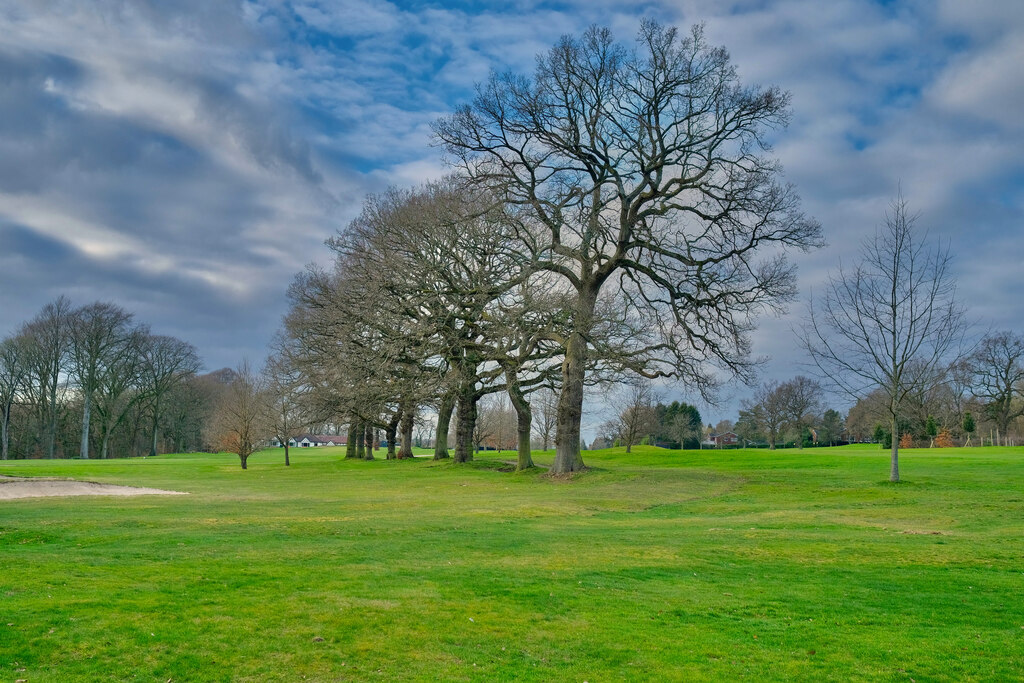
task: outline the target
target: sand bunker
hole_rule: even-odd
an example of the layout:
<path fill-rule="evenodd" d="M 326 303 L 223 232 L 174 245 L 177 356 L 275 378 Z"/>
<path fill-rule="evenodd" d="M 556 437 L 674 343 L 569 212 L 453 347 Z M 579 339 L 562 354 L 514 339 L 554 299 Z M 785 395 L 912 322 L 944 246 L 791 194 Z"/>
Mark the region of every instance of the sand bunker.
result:
<path fill-rule="evenodd" d="M 31 478 L 11 477 L 0 475 L 0 500 L 36 497 L 94 495 L 115 496 L 160 495 L 187 495 L 186 492 L 173 491 L 150 488 L 125 486 L 74 480 L 50 478 Z"/>

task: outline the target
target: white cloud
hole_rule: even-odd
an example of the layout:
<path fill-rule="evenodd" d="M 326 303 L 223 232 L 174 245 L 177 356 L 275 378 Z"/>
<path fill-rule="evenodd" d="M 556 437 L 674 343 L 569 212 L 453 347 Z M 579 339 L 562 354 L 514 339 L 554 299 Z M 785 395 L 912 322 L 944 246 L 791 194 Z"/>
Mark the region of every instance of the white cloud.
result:
<path fill-rule="evenodd" d="M 363 193 L 392 183 L 415 184 L 444 172 L 438 149 L 431 147 L 430 123 L 466 98 L 491 69 L 532 71 L 535 56 L 565 33 L 576 33 L 593 23 L 610 25 L 620 40 L 631 40 L 643 14 L 685 25 L 705 20 L 710 41 L 727 45 L 746 82 L 779 85 L 793 93 L 793 124 L 777 134 L 776 154 L 825 231 L 830 247 L 798 260 L 805 293 L 878 224 L 898 182 L 924 221 L 958 251 L 966 294 L 980 301 L 986 288 L 1019 289 L 1021 180 L 1024 175 L 1024 81 L 1017 72 L 1024 61 L 1024 4 L 998 0 L 880 3 L 865 0 L 669 1 L 632 5 L 604 0 L 561 3 L 557 10 L 524 0 L 479 10 L 370 1 L 206 3 L 28 1 L 0 6 L 0 59 L 10 56 L 35 79 L 0 104 L 19 128 L 8 136 L 0 128 L 0 220 L 70 245 L 94 263 L 76 278 L 39 277 L 30 269 L 0 276 L 0 285 L 39 305 L 71 282 L 83 296 L 123 296 L 219 355 L 235 347 L 251 357 L 276 324 L 288 279 L 304 262 L 330 258 L 321 241 L 357 213 Z M 787 318 L 766 320 L 757 338 L 757 352 L 771 352 L 768 376 L 791 376 L 799 359 L 788 330 L 797 312 Z M 1024 327 L 1024 312 L 1012 297 L 995 294 L 977 308 L 1004 326 Z M 238 312 L 239 301 L 274 302 Z M 209 332 L 217 317 L 239 321 Z M 209 304 L 191 311 L 197 295 Z M 0 331 L 18 322 L 0 319 Z"/>

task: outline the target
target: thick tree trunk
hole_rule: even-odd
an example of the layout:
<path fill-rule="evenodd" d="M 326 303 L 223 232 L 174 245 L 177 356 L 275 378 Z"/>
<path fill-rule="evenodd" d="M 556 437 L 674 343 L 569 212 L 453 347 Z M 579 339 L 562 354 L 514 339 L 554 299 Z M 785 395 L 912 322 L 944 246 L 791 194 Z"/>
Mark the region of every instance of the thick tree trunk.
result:
<path fill-rule="evenodd" d="M 365 427 L 364 437 L 365 439 L 365 460 L 374 460 L 373 440 L 374 438 L 374 429 L 371 424 L 367 423 Z"/>
<path fill-rule="evenodd" d="M 477 416 L 477 401 L 471 392 L 465 392 L 458 398 L 458 409 L 456 431 L 456 441 L 454 457 L 454 461 L 458 463 L 468 462 L 473 459 L 473 439 Z"/>
<path fill-rule="evenodd" d="M 346 447 L 346 459 L 358 458 L 356 451 L 357 429 L 357 422 L 354 416 L 350 416 L 349 422 L 348 435 Z"/>
<path fill-rule="evenodd" d="M 557 427 L 555 441 L 556 452 L 555 459 L 550 471 L 554 474 L 564 474 L 584 470 L 585 466 L 580 453 L 582 409 L 584 394 L 585 369 L 587 357 L 587 335 L 591 330 L 597 295 L 596 289 L 588 288 L 580 292 L 574 322 L 575 328 L 569 337 L 562 366 L 562 388 L 557 407 Z"/>
<path fill-rule="evenodd" d="M 241 466 L 242 469 L 245 470 L 247 469 L 247 464 L 248 454 L 242 455 L 244 454 L 239 454 Z"/>
<path fill-rule="evenodd" d="M 530 403 L 523 394 L 517 380 L 517 376 L 514 370 L 506 368 L 506 376 L 508 388 L 508 395 L 517 414 L 517 470 L 521 471 L 533 467 L 531 450 L 532 412 Z"/>
<path fill-rule="evenodd" d="M 892 432 L 891 455 L 891 459 L 890 482 L 900 482 L 898 458 L 899 441 L 898 426 L 896 417 L 894 416 L 891 421 Z"/>
<path fill-rule="evenodd" d="M 289 447 L 288 440 L 287 436 L 284 440 L 285 466 L 290 466 Z"/>
<path fill-rule="evenodd" d="M 401 423 L 401 448 L 398 454 L 398 459 L 405 459 L 414 457 L 412 449 L 412 437 L 414 425 L 415 411 L 414 407 L 410 405 L 405 405 L 402 411 Z"/>
<path fill-rule="evenodd" d="M 386 460 L 395 459 L 398 457 L 396 453 L 396 445 L 398 426 L 401 419 L 401 412 L 398 412 L 389 423 L 386 430 L 387 448 Z"/>
<path fill-rule="evenodd" d="M 355 450 L 355 457 L 358 459 L 365 459 L 364 444 L 364 432 L 365 430 L 364 423 L 358 422 L 356 428 L 354 438 L 356 443 Z M 372 456 L 372 450 L 371 452 L 371 458 Z"/>
<path fill-rule="evenodd" d="M 446 459 L 450 457 L 448 451 L 448 436 L 451 419 L 455 404 L 454 394 L 448 393 L 442 399 L 438 412 L 437 424 L 435 436 L 435 443 L 434 460 Z"/>
<path fill-rule="evenodd" d="M 91 410 L 91 395 L 87 390 L 84 395 L 83 408 L 82 430 L 80 446 L 80 459 L 89 459 L 89 437 Z"/>
<path fill-rule="evenodd" d="M 109 431 L 104 430 L 101 440 L 101 444 L 100 455 L 101 459 L 107 459 L 109 450 Z"/>

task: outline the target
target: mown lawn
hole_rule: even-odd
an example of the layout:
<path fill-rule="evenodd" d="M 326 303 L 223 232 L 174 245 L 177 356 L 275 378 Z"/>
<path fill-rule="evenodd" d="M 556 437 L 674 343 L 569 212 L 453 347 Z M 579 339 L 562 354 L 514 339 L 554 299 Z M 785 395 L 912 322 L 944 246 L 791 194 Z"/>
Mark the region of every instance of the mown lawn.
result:
<path fill-rule="evenodd" d="M 341 449 L 293 450 L 293 466 L 284 468 L 280 450 L 257 454 L 244 472 L 233 455 L 176 455 L 143 460 L 1 462 L 0 475 L 53 476 L 189 491 L 189 496 L 43 498 L 0 502 L 0 680 L 54 681 L 85 680 L 435 680 L 526 681 L 719 680 L 1024 680 L 1024 449 L 907 450 L 902 457 L 904 484 L 887 484 L 888 455 L 872 447 L 796 451 L 670 451 L 641 447 L 628 456 L 619 449 L 585 454 L 592 470 L 568 482 L 498 470 L 505 455 L 489 454 L 468 467 L 430 461 L 344 461 Z"/>

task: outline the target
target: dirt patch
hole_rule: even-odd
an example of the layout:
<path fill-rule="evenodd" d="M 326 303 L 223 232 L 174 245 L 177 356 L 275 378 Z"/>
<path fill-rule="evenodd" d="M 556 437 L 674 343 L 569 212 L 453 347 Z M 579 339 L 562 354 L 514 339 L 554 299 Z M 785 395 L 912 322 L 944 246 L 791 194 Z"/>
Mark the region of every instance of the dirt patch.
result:
<path fill-rule="evenodd" d="M 6 500 L 36 497 L 54 497 L 92 495 L 116 496 L 163 495 L 188 495 L 183 492 L 141 487 L 122 486 L 85 481 L 51 478 L 34 478 L 12 477 L 0 475 L 0 500 Z"/>

